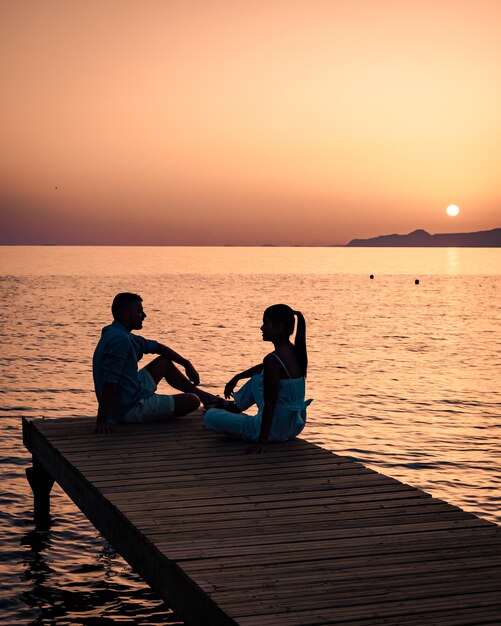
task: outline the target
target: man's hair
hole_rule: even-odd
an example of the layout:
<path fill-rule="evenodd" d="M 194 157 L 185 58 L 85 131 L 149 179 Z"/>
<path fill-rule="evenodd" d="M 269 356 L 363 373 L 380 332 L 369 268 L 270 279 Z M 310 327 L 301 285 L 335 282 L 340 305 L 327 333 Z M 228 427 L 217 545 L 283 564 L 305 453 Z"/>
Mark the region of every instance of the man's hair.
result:
<path fill-rule="evenodd" d="M 116 321 L 121 317 L 122 313 L 134 303 L 137 302 L 142 302 L 142 298 L 138 295 L 132 293 L 124 292 L 118 294 L 115 296 L 111 308 L 113 317 Z"/>

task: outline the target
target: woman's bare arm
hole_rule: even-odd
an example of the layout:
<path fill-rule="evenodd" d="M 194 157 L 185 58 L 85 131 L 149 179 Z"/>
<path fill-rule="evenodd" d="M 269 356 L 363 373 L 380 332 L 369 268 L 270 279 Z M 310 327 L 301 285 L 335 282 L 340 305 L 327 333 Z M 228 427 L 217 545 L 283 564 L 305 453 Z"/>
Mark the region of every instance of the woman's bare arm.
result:
<path fill-rule="evenodd" d="M 263 362 L 232 377 L 229 382 L 225 385 L 224 394 L 226 398 L 230 397 L 235 387 L 239 380 L 251 377 L 259 373 L 263 370 Z"/>
<path fill-rule="evenodd" d="M 278 397 L 280 381 L 280 366 L 276 359 L 271 355 L 267 355 L 263 362 L 264 407 L 263 408 L 261 428 L 258 444 L 263 446 L 267 443 L 271 430 L 273 421 L 273 417 Z"/>

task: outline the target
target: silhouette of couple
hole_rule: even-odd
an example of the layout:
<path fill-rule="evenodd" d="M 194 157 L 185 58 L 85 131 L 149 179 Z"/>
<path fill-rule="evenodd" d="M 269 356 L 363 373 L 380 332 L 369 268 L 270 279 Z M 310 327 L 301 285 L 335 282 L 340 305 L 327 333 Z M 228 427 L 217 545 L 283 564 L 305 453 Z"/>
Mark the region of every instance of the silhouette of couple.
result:
<path fill-rule="evenodd" d="M 112 306 L 113 322 L 103 329 L 93 357 L 93 376 L 98 405 L 96 433 L 110 433 L 114 424 L 155 422 L 186 415 L 194 411 L 202 404 L 205 410 L 204 424 L 209 430 L 251 442 L 253 452 L 262 452 L 268 442 L 285 441 L 298 435 L 305 426 L 306 408 L 311 401 L 305 401 L 305 380 L 307 368 L 307 357 L 304 316 L 283 303 L 265 309 L 261 328 L 262 340 L 273 342 L 274 350 L 265 357 L 263 362 L 233 376 L 224 389 L 225 399 L 200 389 L 200 377 L 192 363 L 164 344 L 144 338 L 132 332 L 141 329 L 146 316 L 140 295 L 129 293 L 120 293 L 115 296 Z M 181 393 L 170 395 L 156 394 L 157 386 L 162 379 Z M 157 354 L 156 358 L 138 371 L 138 364 L 144 354 Z M 257 404 L 258 415 L 247 415 L 244 411 Z M 237 392 L 233 391 L 241 379 L 249 379 Z M 290 339 L 296 325 L 295 318 L 297 323 L 294 344 Z M 184 375 L 176 365 L 186 370 Z"/>

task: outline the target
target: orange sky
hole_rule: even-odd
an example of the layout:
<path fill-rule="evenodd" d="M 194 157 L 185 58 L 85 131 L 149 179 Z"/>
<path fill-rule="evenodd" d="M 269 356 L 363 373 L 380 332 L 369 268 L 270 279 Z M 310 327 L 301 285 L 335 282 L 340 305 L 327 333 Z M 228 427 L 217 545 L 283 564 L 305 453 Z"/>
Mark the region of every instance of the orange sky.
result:
<path fill-rule="evenodd" d="M 1 0 L 0 5 L 0 243 L 111 244 L 284 244 L 323 245 L 347 243 L 348 239 L 423 228 L 431 232 L 482 230 L 501 226 L 501 1 L 492 0 L 245 0 Z M 462 208 L 457 218 L 446 217 L 445 207 L 453 202 Z"/>

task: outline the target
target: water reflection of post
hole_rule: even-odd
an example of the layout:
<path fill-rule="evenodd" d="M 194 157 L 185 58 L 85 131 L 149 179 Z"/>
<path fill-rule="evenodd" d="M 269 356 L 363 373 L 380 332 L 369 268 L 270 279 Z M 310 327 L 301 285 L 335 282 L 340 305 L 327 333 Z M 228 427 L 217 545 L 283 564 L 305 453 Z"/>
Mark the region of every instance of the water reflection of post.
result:
<path fill-rule="evenodd" d="M 53 623 L 52 607 L 54 603 L 51 587 L 47 584 L 52 572 L 51 568 L 44 559 L 43 553 L 47 551 L 50 547 L 50 533 L 33 530 L 23 536 L 20 542 L 21 546 L 30 548 L 23 557 L 24 570 L 22 580 L 31 583 L 31 587 L 23 592 L 21 596 L 24 603 L 33 610 L 40 611 L 36 618 L 30 622 L 33 626 L 48 623 L 48 620 Z"/>
<path fill-rule="evenodd" d="M 37 530 L 49 530 L 51 521 L 50 510 L 50 493 L 55 480 L 48 474 L 39 461 L 33 458 L 33 467 L 27 468 L 26 471 L 27 478 L 34 495 L 34 517 L 35 525 Z"/>
<path fill-rule="evenodd" d="M 26 580 L 34 580 L 34 587 L 43 585 L 45 583 L 47 576 L 51 574 L 52 570 L 43 558 L 43 552 L 50 548 L 51 542 L 51 538 L 50 533 L 42 532 L 31 530 L 21 539 L 20 544 L 25 547 L 29 547 L 30 550 L 22 560 L 26 565 L 23 578 Z"/>

